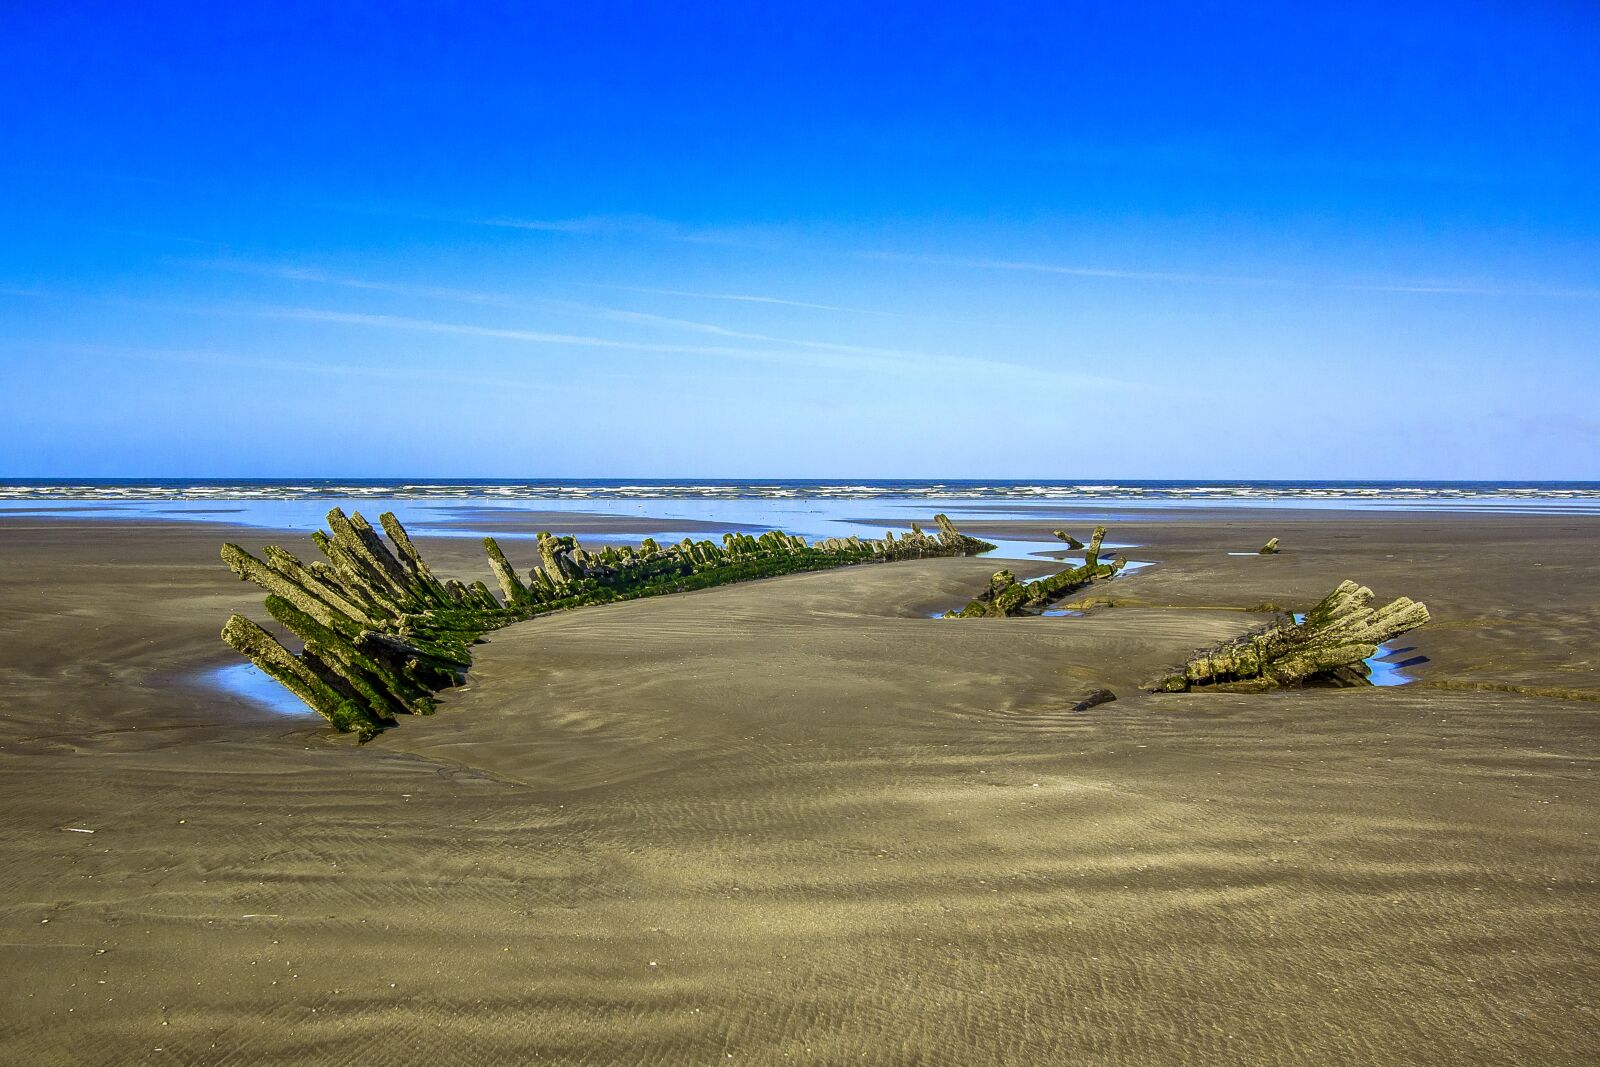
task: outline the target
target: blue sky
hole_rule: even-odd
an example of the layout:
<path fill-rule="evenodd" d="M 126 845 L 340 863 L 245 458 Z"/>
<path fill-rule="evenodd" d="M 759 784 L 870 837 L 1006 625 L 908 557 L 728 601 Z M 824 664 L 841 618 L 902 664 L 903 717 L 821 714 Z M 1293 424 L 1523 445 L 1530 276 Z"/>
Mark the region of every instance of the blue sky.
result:
<path fill-rule="evenodd" d="M 1600 479 L 1600 13 L 1589 3 L 1115 4 L 483 4 L 447 13 L 416 5 L 35 4 L 0 5 L 0 476 L 435 476 Z"/>

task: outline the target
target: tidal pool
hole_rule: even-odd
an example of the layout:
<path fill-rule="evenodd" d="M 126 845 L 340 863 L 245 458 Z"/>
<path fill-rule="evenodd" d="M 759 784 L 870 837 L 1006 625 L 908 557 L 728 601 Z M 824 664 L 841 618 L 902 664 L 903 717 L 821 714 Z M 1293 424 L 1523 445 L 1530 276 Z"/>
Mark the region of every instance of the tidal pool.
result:
<path fill-rule="evenodd" d="M 239 698 L 266 711 L 287 717 L 304 718 L 320 718 L 317 714 L 280 683 L 251 663 L 245 662 L 210 669 L 203 673 L 201 680 L 207 686 Z"/>

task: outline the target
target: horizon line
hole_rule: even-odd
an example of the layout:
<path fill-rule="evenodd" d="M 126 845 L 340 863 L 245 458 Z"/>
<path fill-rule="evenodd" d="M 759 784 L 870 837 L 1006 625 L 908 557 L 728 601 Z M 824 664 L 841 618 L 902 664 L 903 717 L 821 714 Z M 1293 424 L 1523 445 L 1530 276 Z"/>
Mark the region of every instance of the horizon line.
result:
<path fill-rule="evenodd" d="M 1600 478 L 1521 478 L 1345 477 L 1129 477 L 1107 476 L 1074 478 L 1054 477 L 954 477 L 867 475 L 836 475 L 823 477 L 584 475 L 520 476 L 516 477 L 472 476 L 289 475 L 93 475 L 59 474 L 25 475 L 0 474 L 0 485 L 42 481 L 92 483 L 103 482 L 342 482 L 355 485 L 400 482 L 417 485 L 536 485 L 544 483 L 714 484 L 864 484 L 890 482 L 918 482 L 935 485 L 970 484 L 1002 484 L 1087 487 L 1114 487 L 1114 483 L 1143 483 L 1201 485 L 1258 484 L 1315 485 L 1323 484 L 1446 485 L 1600 485 Z"/>

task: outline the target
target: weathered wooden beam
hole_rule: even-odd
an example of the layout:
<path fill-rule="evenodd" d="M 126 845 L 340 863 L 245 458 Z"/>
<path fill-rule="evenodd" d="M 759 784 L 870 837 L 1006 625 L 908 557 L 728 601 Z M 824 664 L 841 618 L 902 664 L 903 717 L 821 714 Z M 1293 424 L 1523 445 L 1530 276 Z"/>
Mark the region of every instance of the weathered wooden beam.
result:
<path fill-rule="evenodd" d="M 270 634 L 249 619 L 233 614 L 221 630 L 224 641 L 264 672 L 282 684 L 306 704 L 343 732 L 355 732 L 365 737 L 373 735 L 382 725 L 367 709 L 340 693 L 328 683 L 308 660 L 290 652 Z"/>
<path fill-rule="evenodd" d="M 396 616 L 406 613 L 410 605 L 408 597 L 397 597 L 369 574 L 367 564 L 358 556 L 321 530 L 311 533 L 312 540 L 327 558 L 328 563 L 341 586 L 349 594 L 379 605 L 386 611 Z"/>
<path fill-rule="evenodd" d="M 335 630 L 357 628 L 366 625 L 364 613 L 355 617 L 346 616 L 287 575 L 269 566 L 235 543 L 225 543 L 221 550 L 221 558 L 241 579 L 250 581 L 270 593 L 284 598 L 325 626 Z"/>
<path fill-rule="evenodd" d="M 1027 583 L 1019 582 L 1009 569 L 993 574 L 988 588 L 961 609 L 947 613 L 946 618 L 1010 617 L 1040 614 L 1055 602 L 1093 582 L 1114 577 L 1125 565 L 1125 561 L 1118 559 L 1110 563 L 1099 563 L 1097 555 L 1107 529 L 1102 525 L 1095 529 L 1084 563 Z"/>
<path fill-rule="evenodd" d="M 1403 596 L 1380 608 L 1372 608 L 1373 591 L 1345 580 L 1298 621 L 1289 618 L 1193 655 L 1183 668 L 1164 677 L 1155 687 L 1160 691 L 1255 691 L 1312 684 L 1360 684 L 1370 673 L 1364 661 L 1376 654 L 1378 646 L 1430 621 L 1426 606 Z"/>
<path fill-rule="evenodd" d="M 385 617 L 391 617 L 373 602 L 359 603 L 349 597 L 333 582 L 307 568 L 292 554 L 277 546 L 269 545 L 263 551 L 267 564 L 291 581 L 296 583 L 340 613 L 357 622 L 370 625 Z"/>
<path fill-rule="evenodd" d="M 535 599 L 517 576 L 494 537 L 484 537 L 483 543 L 490 567 L 500 587 L 508 605 L 521 606 L 531 605 Z"/>
<path fill-rule="evenodd" d="M 1085 552 L 1085 565 L 1091 567 L 1096 566 L 1103 541 L 1107 531 L 1105 526 L 1099 525 L 1094 528 L 1091 538 Z"/>
<path fill-rule="evenodd" d="M 399 592 L 414 596 L 418 593 L 412 586 L 411 575 L 360 512 L 349 515 L 349 524 L 370 557 Z"/>
<path fill-rule="evenodd" d="M 269 596 L 266 601 L 267 611 L 279 622 L 298 636 L 326 662 L 335 661 L 343 668 L 359 676 L 372 676 L 370 684 L 364 677 L 353 678 L 351 683 L 360 689 L 375 713 L 390 717 L 397 711 L 414 714 L 429 714 L 434 708 L 430 690 L 425 684 L 406 676 L 403 665 L 395 666 L 380 656 L 372 656 L 357 647 L 352 640 L 323 626 L 282 598 Z"/>
<path fill-rule="evenodd" d="M 333 542 L 348 555 L 352 569 L 366 581 L 374 592 L 381 590 L 398 604 L 405 604 L 412 599 L 397 562 L 390 557 L 385 560 L 380 557 L 389 555 L 380 544 L 376 553 L 365 536 L 372 534 L 364 519 L 358 528 L 340 508 L 336 507 L 329 511 L 327 518 Z"/>
<path fill-rule="evenodd" d="M 453 599 L 443 583 L 436 579 L 411 540 L 407 532 L 392 512 L 385 512 L 380 517 L 380 523 L 394 545 L 397 557 L 410 578 L 411 587 L 441 606 L 451 606 Z"/>

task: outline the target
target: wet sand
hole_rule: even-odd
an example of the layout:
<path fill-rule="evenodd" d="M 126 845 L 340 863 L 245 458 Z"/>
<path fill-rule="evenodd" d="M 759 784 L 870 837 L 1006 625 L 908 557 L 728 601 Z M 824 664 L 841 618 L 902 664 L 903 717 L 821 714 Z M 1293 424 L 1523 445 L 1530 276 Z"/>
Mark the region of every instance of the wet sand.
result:
<path fill-rule="evenodd" d="M 869 1063 L 875 1064 L 1458 1063 L 1588 1064 L 1598 1059 L 1600 755 L 1600 519 L 1192 511 L 1132 517 L 1111 534 L 1159 566 L 1095 589 L 1084 618 L 944 622 L 925 617 L 968 598 L 999 562 L 943 560 L 855 568 L 575 612 L 499 631 L 482 647 L 470 682 L 429 719 L 409 720 L 365 747 L 197 685 L 196 671 L 233 661 L 216 632 L 232 609 L 262 617 L 258 594 L 220 566 L 219 542 L 304 541 L 208 525 L 0 517 L 0 1062 L 29 1064 L 545 1062 L 582 1064 Z M 1191 651 L 1259 621 L 1239 608 L 1266 601 L 1302 608 L 1343 577 L 1428 601 L 1436 621 L 1404 642 L 1429 658 L 1406 688 L 1235 695 L 1145 696 L 1136 686 Z M 423 547 L 444 574 L 483 575 L 474 543 L 440 538 Z M 1067 709 L 1097 685 L 1120 698 L 1082 714 Z M 979 536 L 1063 523 L 965 522 Z M 1283 555 L 1234 558 L 1275 534 Z"/>

